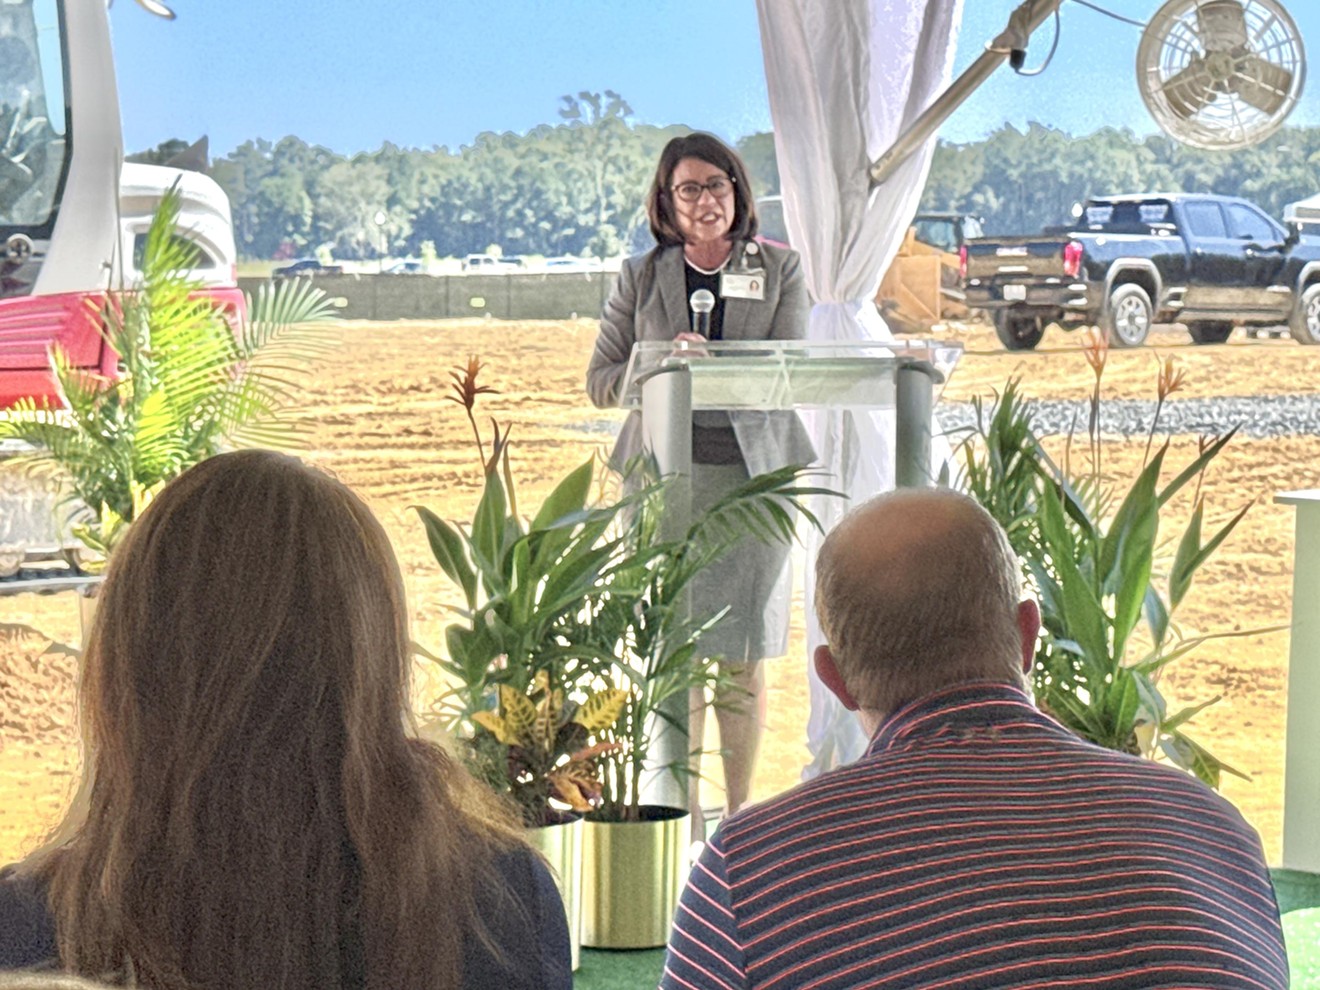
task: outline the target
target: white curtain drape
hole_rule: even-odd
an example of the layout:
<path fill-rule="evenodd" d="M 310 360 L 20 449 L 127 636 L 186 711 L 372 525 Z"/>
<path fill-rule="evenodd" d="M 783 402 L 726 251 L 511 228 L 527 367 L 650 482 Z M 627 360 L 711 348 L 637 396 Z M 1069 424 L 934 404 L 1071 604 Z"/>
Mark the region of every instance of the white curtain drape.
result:
<path fill-rule="evenodd" d="M 883 273 L 894 258 L 917 206 L 930 164 L 933 141 L 907 161 L 883 185 L 872 190 L 867 169 L 949 82 L 963 0 L 756 0 L 789 243 L 801 253 L 813 305 L 808 334 L 812 340 L 893 339 L 873 302 Z M 822 461 L 832 476 L 827 484 L 850 495 L 849 505 L 894 485 L 893 414 L 821 413 L 806 417 Z M 822 639 L 812 605 L 815 559 L 821 538 L 813 532 L 807 540 L 805 586 L 808 668 L 812 691 L 807 740 L 813 756 L 804 778 L 857 758 L 867 743 L 856 723 L 817 679 L 809 656 Z M 848 507 L 840 499 L 822 499 L 813 508 L 828 531 Z"/>

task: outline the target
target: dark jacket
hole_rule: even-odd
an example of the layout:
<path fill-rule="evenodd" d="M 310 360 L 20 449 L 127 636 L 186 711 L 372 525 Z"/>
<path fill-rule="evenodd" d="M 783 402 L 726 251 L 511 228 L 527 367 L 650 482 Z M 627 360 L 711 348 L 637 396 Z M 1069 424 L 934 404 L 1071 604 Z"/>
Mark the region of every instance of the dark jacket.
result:
<path fill-rule="evenodd" d="M 464 990 L 570 990 L 572 983 L 568 930 L 561 898 L 545 865 L 527 851 L 505 856 L 498 865 L 510 890 L 520 899 L 533 926 L 528 931 L 514 912 L 490 910 L 484 918 L 497 945 L 507 954 L 508 968 L 498 965 L 478 939 L 468 938 L 464 946 Z M 0 970 L 54 968 L 59 965 L 53 921 L 43 886 L 11 866 L 0 871 Z"/>

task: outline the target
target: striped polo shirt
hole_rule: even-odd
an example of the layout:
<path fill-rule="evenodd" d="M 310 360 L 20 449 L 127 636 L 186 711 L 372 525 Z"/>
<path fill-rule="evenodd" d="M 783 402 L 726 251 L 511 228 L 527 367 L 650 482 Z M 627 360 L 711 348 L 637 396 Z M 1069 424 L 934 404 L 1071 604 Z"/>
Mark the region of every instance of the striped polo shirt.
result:
<path fill-rule="evenodd" d="M 1029 696 L 1007 685 L 978 683 L 941 691 L 899 710 L 884 722 L 863 758 L 723 821 L 693 870 L 675 918 L 661 986 L 668 989 L 840 990 L 844 988 L 1287 988 L 1289 976 L 1276 902 L 1257 836 L 1228 802 L 1182 771 L 1085 743 L 1035 708 Z"/>

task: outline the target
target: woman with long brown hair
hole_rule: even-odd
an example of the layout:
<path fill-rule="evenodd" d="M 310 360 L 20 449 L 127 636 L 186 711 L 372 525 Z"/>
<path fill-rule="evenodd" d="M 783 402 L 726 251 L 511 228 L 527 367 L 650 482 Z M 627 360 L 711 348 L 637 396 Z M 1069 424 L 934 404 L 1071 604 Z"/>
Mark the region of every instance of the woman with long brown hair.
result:
<path fill-rule="evenodd" d="M 545 866 L 521 841 L 515 819 L 441 749 L 409 731 L 409 642 L 402 578 L 386 533 L 349 488 L 283 454 L 246 450 L 211 458 L 166 487 L 115 552 L 99 601 L 79 690 L 86 752 L 83 784 L 65 821 L 42 851 L 0 875 L 0 969 L 49 964 L 86 976 L 168 990 L 207 987 L 229 990 L 433 990 L 444 987 L 569 988 L 569 948 L 562 905 Z"/>

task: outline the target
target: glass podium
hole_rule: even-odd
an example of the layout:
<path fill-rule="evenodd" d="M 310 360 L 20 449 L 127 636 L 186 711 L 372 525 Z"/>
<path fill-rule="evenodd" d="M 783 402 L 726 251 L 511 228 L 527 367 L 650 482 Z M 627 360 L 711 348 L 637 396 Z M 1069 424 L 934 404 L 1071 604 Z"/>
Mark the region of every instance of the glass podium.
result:
<path fill-rule="evenodd" d="M 789 341 L 713 341 L 698 345 L 648 340 L 635 344 L 625 374 L 621 406 L 641 409 L 645 442 L 657 458 L 662 474 L 690 471 L 691 412 L 703 410 L 781 410 L 785 409 L 894 410 L 897 484 L 904 487 L 929 484 L 931 415 L 939 387 L 949 377 L 962 352 L 961 344 L 919 341 Z"/>
<path fill-rule="evenodd" d="M 896 482 L 901 488 L 931 485 L 932 414 L 938 393 L 962 354 L 962 344 L 916 340 L 894 341 L 713 341 L 695 344 L 662 340 L 636 343 L 627 366 L 620 406 L 641 410 L 643 443 L 654 456 L 661 475 L 675 478 L 666 497 L 662 537 L 677 540 L 687 531 L 691 516 L 692 416 L 694 411 L 825 409 L 865 414 L 871 411 L 893 411 Z M 654 729 L 652 769 L 644 783 L 644 802 L 686 809 L 686 789 L 668 768 L 688 759 L 686 698 Z M 830 488 L 829 477 L 818 482 Z"/>

